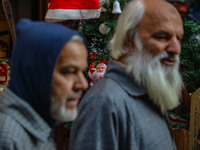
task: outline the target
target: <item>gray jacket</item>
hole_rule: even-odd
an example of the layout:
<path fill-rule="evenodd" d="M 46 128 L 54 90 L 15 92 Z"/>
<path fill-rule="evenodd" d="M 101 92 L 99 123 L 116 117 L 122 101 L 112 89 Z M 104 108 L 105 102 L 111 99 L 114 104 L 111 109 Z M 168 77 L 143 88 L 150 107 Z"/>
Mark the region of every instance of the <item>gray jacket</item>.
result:
<path fill-rule="evenodd" d="M 166 115 L 162 115 L 159 108 L 152 103 L 144 89 L 136 84 L 132 76 L 127 73 L 119 64 L 114 61 L 110 61 L 104 78 L 95 83 L 93 87 L 90 88 L 80 103 L 79 108 L 79 115 L 73 124 L 71 134 L 70 150 L 175 150 L 176 148 L 172 138 Z"/>
<path fill-rule="evenodd" d="M 0 150 L 55 150 L 55 145 L 51 137 L 50 138 L 51 129 L 43 119 L 34 111 L 30 105 L 23 100 L 22 100 L 11 91 L 7 88 L 4 88 L 4 90 L 0 98 Z"/>

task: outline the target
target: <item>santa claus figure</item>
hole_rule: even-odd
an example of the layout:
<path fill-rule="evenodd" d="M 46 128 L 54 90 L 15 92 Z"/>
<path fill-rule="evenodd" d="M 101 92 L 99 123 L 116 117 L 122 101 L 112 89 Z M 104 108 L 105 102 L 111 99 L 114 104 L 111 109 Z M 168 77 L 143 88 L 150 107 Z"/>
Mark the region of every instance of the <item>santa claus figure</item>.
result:
<path fill-rule="evenodd" d="M 106 71 L 107 65 L 108 62 L 106 61 L 104 61 L 100 63 L 95 67 L 94 65 L 90 65 L 89 68 L 89 72 L 88 73 L 89 77 L 93 80 L 90 84 L 90 86 L 93 86 L 96 81 L 103 78 Z"/>

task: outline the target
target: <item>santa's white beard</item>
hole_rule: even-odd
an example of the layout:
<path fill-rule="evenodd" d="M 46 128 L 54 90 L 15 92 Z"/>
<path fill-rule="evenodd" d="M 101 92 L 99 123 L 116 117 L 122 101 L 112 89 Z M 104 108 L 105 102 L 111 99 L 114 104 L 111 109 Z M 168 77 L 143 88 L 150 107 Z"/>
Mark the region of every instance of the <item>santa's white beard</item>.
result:
<path fill-rule="evenodd" d="M 67 99 L 63 102 L 61 102 L 61 101 L 57 99 L 52 97 L 51 100 L 51 112 L 52 118 L 61 123 L 64 122 L 74 121 L 76 118 L 78 113 L 77 108 L 78 107 L 74 107 L 73 114 L 67 111 L 66 108 L 66 103 L 68 98 L 65 98 Z"/>
<path fill-rule="evenodd" d="M 105 72 L 98 72 L 96 71 L 94 72 L 95 80 L 98 80 L 104 77 Z"/>
<path fill-rule="evenodd" d="M 139 49 L 138 51 L 134 52 L 133 51 L 131 55 L 129 55 L 126 61 L 127 65 L 126 69 L 129 73 L 133 75 L 136 82 L 147 90 L 149 96 L 155 104 L 161 107 L 163 107 L 167 109 L 172 109 L 178 106 L 181 96 L 183 84 L 181 76 L 179 72 L 179 56 L 175 56 L 176 60 L 176 62 L 175 66 L 166 66 L 160 63 L 161 58 L 165 58 L 170 56 L 165 52 L 159 55 L 155 56 L 154 56 L 146 50 L 142 48 L 142 45 L 138 37 L 136 40 L 136 44 Z"/>

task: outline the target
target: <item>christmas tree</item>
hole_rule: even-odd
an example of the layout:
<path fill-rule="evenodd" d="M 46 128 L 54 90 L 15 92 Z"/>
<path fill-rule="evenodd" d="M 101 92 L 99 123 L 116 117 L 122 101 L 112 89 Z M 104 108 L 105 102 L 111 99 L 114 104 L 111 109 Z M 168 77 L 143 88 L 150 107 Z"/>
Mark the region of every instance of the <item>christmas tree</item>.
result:
<path fill-rule="evenodd" d="M 193 92 L 199 88 L 200 86 L 200 44 L 198 40 L 200 31 L 200 29 L 197 23 L 191 20 L 184 20 L 183 23 L 184 30 L 184 34 L 183 38 L 181 42 L 182 47 L 181 58 L 181 72 L 183 77 L 184 83 L 188 91 L 189 92 Z"/>
<path fill-rule="evenodd" d="M 120 13 L 118 13 L 119 9 L 122 10 L 126 4 L 126 3 L 130 1 L 131 0 L 117 0 L 119 1 L 113 0 L 100 0 L 100 4 L 102 8 L 101 14 L 99 18 L 97 19 L 83 20 L 81 23 L 82 28 L 81 30 L 83 34 L 87 37 L 89 45 L 88 44 L 89 54 L 89 64 L 97 64 L 105 60 L 109 60 L 109 54 L 107 46 L 108 41 L 110 40 L 113 34 L 114 30 L 116 26 L 117 19 Z M 113 7 L 114 4 L 114 9 Z"/>

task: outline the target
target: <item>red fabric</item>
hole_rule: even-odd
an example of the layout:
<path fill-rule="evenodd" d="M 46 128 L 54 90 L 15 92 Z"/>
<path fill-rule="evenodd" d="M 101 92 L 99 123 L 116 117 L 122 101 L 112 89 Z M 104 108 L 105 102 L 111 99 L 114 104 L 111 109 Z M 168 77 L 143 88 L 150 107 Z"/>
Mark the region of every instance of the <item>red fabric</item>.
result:
<path fill-rule="evenodd" d="M 60 0 L 50 0 L 50 4 L 47 12 L 45 18 L 46 21 L 54 22 L 58 22 L 68 20 L 73 20 L 86 19 L 99 18 L 101 10 L 101 8 L 99 4 L 99 0 Z"/>
<path fill-rule="evenodd" d="M 175 6 L 178 11 L 187 13 L 190 6 L 189 5 L 180 3 L 176 3 Z"/>
<path fill-rule="evenodd" d="M 7 81 L 7 65 L 2 63 L 0 65 L 0 83 L 6 83 Z"/>
<path fill-rule="evenodd" d="M 49 8 L 50 9 L 99 9 L 101 8 L 99 4 L 99 0 L 51 0 L 51 2 Z"/>
<path fill-rule="evenodd" d="M 90 87 L 92 87 L 96 81 L 92 81 L 90 84 Z"/>
<path fill-rule="evenodd" d="M 88 70 L 91 72 L 89 73 L 93 74 L 94 73 L 96 69 L 92 68 Z"/>
<path fill-rule="evenodd" d="M 92 64 L 90 66 L 89 64 L 89 69 L 94 68 L 96 68 L 96 66 Z"/>
<path fill-rule="evenodd" d="M 92 64 L 90 65 L 89 66 L 89 70 L 91 74 L 95 72 L 96 68 L 96 66 Z"/>
<path fill-rule="evenodd" d="M 108 64 L 108 61 L 103 61 L 100 63 L 102 63 L 106 65 Z"/>

